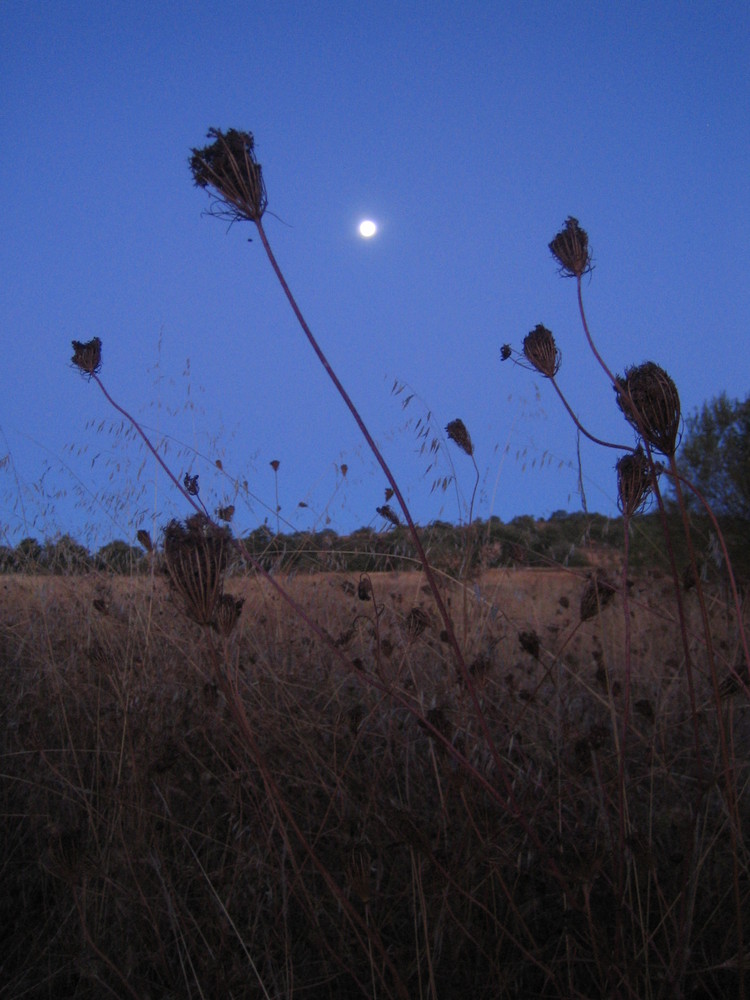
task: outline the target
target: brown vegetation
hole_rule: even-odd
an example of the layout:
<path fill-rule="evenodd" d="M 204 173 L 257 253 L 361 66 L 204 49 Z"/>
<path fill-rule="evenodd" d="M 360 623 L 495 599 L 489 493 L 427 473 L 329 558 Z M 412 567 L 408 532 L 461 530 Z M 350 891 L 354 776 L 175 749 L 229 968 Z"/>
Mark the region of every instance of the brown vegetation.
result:
<path fill-rule="evenodd" d="M 449 650 L 422 574 L 355 574 L 296 575 L 283 586 L 328 636 L 313 635 L 266 578 L 228 578 L 225 589 L 245 604 L 230 637 L 216 637 L 224 674 L 215 673 L 205 629 L 187 619 L 164 578 L 6 576 L 0 590 L 3 736 L 2 978 L 13 996 L 465 996 L 733 995 L 738 943 L 719 916 L 730 905 L 731 859 L 710 684 L 697 658 L 701 765 L 695 761 L 691 715 L 668 581 L 643 577 L 629 587 L 630 609 L 637 619 L 632 644 L 628 745 L 622 748 L 624 617 L 616 575 L 614 600 L 596 612 L 585 570 L 491 570 L 469 585 L 469 633 L 460 637 L 486 724 L 512 784 L 506 788 Z M 749 777 L 745 693 L 725 701 L 738 789 Z M 718 593 L 709 602 L 719 655 L 727 670 L 737 648 Z M 252 737 L 248 742 L 225 691 L 238 693 Z M 445 577 L 441 585 L 448 608 L 462 601 L 459 584 Z M 625 809 L 617 804 L 620 751 L 627 771 Z M 700 651 L 701 621 L 688 600 L 688 616 Z M 619 856 L 616 826 L 625 816 L 627 852 Z M 626 986 L 614 979 L 623 960 L 631 968 Z M 680 948 L 691 954 L 680 974 L 673 963 Z M 617 938 L 616 912 L 628 933 Z M 705 782 L 699 765 L 719 780 Z"/>

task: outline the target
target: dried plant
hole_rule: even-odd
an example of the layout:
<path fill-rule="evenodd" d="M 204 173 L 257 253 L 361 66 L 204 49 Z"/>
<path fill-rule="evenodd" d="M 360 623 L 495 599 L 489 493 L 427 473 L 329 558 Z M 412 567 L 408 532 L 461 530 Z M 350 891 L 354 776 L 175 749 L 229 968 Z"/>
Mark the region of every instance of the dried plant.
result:
<path fill-rule="evenodd" d="M 219 634 L 225 638 L 231 634 L 235 627 L 239 619 L 244 602 L 244 598 L 237 598 L 228 594 L 222 594 L 216 603 L 215 609 L 215 613 L 212 625 Z"/>
<path fill-rule="evenodd" d="M 393 509 L 389 504 L 384 504 L 376 508 L 377 513 L 394 526 L 399 526 L 400 524 L 399 518 Z"/>
<path fill-rule="evenodd" d="M 538 324 L 525 338 L 523 344 L 523 354 L 534 369 L 547 378 L 553 379 L 559 370 L 561 362 L 561 354 L 556 345 L 553 334 L 544 325 Z"/>
<path fill-rule="evenodd" d="M 87 342 L 72 341 L 74 353 L 71 360 L 73 365 L 79 369 L 83 375 L 90 377 L 96 374 L 100 371 L 102 362 L 102 342 L 99 337 L 95 337 Z"/>
<path fill-rule="evenodd" d="M 616 464 L 618 496 L 618 506 L 626 517 L 630 517 L 644 510 L 652 491 L 654 480 L 654 468 L 644 452 L 640 444 L 634 451 L 621 457 Z"/>
<path fill-rule="evenodd" d="M 675 455 L 681 415 L 679 394 L 673 380 L 661 367 L 651 361 L 627 369 L 624 377 L 617 377 L 616 396 L 618 404 L 626 418 L 652 447 L 670 457 Z"/>
<path fill-rule="evenodd" d="M 566 221 L 562 230 L 558 232 L 549 245 L 549 249 L 560 265 L 560 272 L 564 275 L 579 278 L 592 269 L 592 262 L 588 246 L 588 235 L 580 226 L 577 219 L 571 216 Z"/>
<path fill-rule="evenodd" d="M 196 186 L 211 189 L 217 198 L 210 214 L 233 221 L 259 222 L 267 206 L 267 197 L 261 167 L 256 158 L 253 133 L 230 129 L 224 132 L 216 128 L 210 128 L 206 136 L 214 141 L 202 148 L 193 148 L 189 162 Z"/>
<path fill-rule="evenodd" d="M 464 423 L 461 419 L 456 419 L 448 423 L 445 429 L 449 439 L 453 441 L 471 458 L 474 454 L 474 447 L 467 429 Z"/>
<path fill-rule="evenodd" d="M 183 522 L 173 519 L 164 530 L 163 543 L 163 559 L 164 569 L 175 592 L 181 597 L 186 614 L 194 621 L 203 626 L 213 625 L 223 589 L 223 576 L 228 560 L 231 534 L 228 528 L 218 526 L 203 514 L 197 513 Z"/>

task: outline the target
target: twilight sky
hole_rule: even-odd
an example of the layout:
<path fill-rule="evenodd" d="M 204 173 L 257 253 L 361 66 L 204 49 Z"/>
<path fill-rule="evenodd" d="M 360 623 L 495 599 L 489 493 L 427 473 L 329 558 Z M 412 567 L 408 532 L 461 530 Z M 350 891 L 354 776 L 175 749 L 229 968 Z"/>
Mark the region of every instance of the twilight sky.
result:
<path fill-rule="evenodd" d="M 141 420 L 177 475 L 197 474 L 208 509 L 234 502 L 237 532 L 276 522 L 273 460 L 277 460 L 281 529 L 380 527 L 385 481 L 289 311 L 253 228 L 207 218 L 208 196 L 193 186 L 186 160 L 212 126 L 253 131 L 268 191 L 267 234 L 302 310 L 395 471 L 418 522 L 465 518 L 475 476 L 470 460 L 443 435 L 446 423 L 460 416 L 472 434 L 481 478 L 474 514 L 484 518 L 580 509 L 575 430 L 549 384 L 499 357 L 503 342 L 517 346 L 538 322 L 553 330 L 564 358 L 558 382 L 593 433 L 631 443 L 610 387 L 584 343 L 572 281 L 559 277 L 547 245 L 570 214 L 588 231 L 596 267 L 583 291 L 598 348 L 614 370 L 653 359 L 674 377 L 686 414 L 721 391 L 744 398 L 750 390 L 748 351 L 750 190 L 750 9 L 746 3 L 569 4 L 533 2 L 234 2 L 6 0 L 0 6 L 3 228 L 0 262 L 3 363 L 0 399 L 0 544 L 67 531 L 92 548 L 188 512 L 185 503 L 98 389 L 70 369 L 71 341 L 102 337 L 103 382 L 114 398 Z M 580 450 L 587 509 L 615 514 L 615 454 L 582 441 Z M 380 225 L 373 240 L 361 240 L 356 227 L 367 216 Z M 458 484 L 430 489 L 455 471 Z"/>

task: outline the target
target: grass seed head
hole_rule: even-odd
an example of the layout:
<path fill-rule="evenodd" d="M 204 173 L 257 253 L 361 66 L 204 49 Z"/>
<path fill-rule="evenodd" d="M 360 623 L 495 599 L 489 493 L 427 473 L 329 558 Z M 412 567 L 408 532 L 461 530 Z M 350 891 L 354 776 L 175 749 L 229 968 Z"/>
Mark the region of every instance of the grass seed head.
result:
<path fill-rule="evenodd" d="M 455 419 L 448 424 L 445 429 L 449 439 L 453 441 L 470 457 L 474 455 L 474 447 L 467 429 L 464 423 L 461 419 Z"/>
<path fill-rule="evenodd" d="M 618 376 L 616 389 L 618 405 L 626 418 L 650 445 L 667 456 L 673 456 L 676 450 L 681 412 L 679 394 L 673 381 L 664 369 L 651 361 L 626 369 L 624 377 Z"/>
<path fill-rule="evenodd" d="M 73 365 L 77 367 L 84 375 L 90 378 L 93 375 L 98 373 L 101 368 L 102 360 L 102 340 L 98 337 L 94 337 L 93 339 L 85 343 L 74 340 L 72 342 L 74 353 L 71 359 Z"/>
<path fill-rule="evenodd" d="M 549 244 L 549 249 L 560 265 L 560 273 L 565 276 L 579 278 L 592 269 L 592 262 L 588 247 L 588 235 L 579 225 L 578 220 L 571 216 L 567 218 L 563 228 Z"/>
<path fill-rule="evenodd" d="M 523 344 L 523 354 L 534 369 L 547 378 L 554 378 L 559 370 L 561 362 L 561 354 L 555 343 L 554 337 L 550 330 L 539 323 L 525 338 Z"/>
<path fill-rule="evenodd" d="M 203 188 L 209 188 L 216 194 L 217 203 L 211 214 L 233 221 L 245 221 L 259 222 L 267 206 L 267 198 L 261 167 L 255 157 L 253 133 L 230 129 L 225 132 L 212 127 L 206 136 L 214 141 L 204 147 L 192 149 L 189 164 L 196 185 Z"/>

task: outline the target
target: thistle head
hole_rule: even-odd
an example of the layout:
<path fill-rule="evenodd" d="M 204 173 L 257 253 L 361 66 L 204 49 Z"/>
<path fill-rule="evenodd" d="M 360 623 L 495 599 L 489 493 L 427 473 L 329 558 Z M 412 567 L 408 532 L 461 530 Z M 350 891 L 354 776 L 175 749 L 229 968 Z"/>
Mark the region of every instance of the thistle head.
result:
<path fill-rule="evenodd" d="M 525 338 L 523 344 L 523 354 L 531 366 L 542 375 L 547 378 L 554 378 L 559 370 L 561 362 L 561 354 L 556 345 L 553 334 L 544 325 L 538 324 Z"/>
<path fill-rule="evenodd" d="M 676 450 L 681 412 L 679 395 L 673 380 L 661 367 L 651 361 L 626 369 L 624 377 L 618 376 L 615 388 L 618 405 L 628 421 L 651 446 L 667 456 L 673 456 Z"/>
<path fill-rule="evenodd" d="M 474 453 L 474 447 L 467 429 L 464 423 L 461 419 L 455 419 L 448 424 L 445 429 L 449 439 L 456 443 L 470 458 Z"/>
<path fill-rule="evenodd" d="M 90 377 L 98 373 L 101 367 L 102 361 L 102 342 L 99 337 L 95 337 L 91 340 L 84 343 L 74 340 L 72 342 L 74 353 L 71 359 L 73 365 L 79 369 L 84 376 Z"/>
<path fill-rule="evenodd" d="M 560 265 L 560 273 L 565 276 L 579 278 L 592 269 L 592 262 L 588 247 L 588 235 L 579 225 L 578 220 L 571 216 L 567 218 L 563 228 L 549 244 L 549 249 Z"/>
<path fill-rule="evenodd" d="M 204 147 L 192 149 L 189 164 L 196 186 L 211 189 L 217 198 L 211 213 L 234 222 L 242 220 L 259 222 L 267 206 L 267 198 L 261 167 L 255 157 L 253 133 L 230 129 L 223 133 L 220 129 L 210 128 L 206 137 L 214 141 Z"/>

